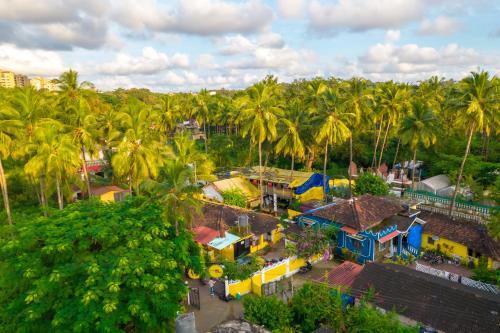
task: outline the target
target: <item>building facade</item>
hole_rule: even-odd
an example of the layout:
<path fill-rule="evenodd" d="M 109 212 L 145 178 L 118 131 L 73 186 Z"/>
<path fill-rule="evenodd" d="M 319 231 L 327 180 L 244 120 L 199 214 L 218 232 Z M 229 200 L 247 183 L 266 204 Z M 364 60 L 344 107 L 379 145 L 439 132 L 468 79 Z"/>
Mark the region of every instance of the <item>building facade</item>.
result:
<path fill-rule="evenodd" d="M 15 86 L 18 87 L 22 88 L 25 87 L 30 86 L 30 82 L 28 77 L 25 75 L 19 74 L 15 74 Z"/>
<path fill-rule="evenodd" d="M 0 87 L 7 88 L 14 88 L 16 85 L 15 78 L 15 74 L 12 72 L 8 71 L 4 71 L 0 70 Z"/>

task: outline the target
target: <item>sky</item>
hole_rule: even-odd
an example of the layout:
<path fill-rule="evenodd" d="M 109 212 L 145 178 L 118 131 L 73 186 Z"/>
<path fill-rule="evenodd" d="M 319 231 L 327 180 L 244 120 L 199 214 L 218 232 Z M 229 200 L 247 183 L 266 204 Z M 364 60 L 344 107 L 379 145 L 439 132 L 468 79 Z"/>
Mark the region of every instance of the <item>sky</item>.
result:
<path fill-rule="evenodd" d="M 242 0 L 238 1 L 218 0 L 0 0 L 0 68 L 31 76 L 55 77 L 70 68 L 78 71 L 82 80 L 91 81 L 100 91 L 121 88 L 147 88 L 153 91 L 197 91 L 201 89 L 238 89 L 246 87 L 270 74 L 285 82 L 318 76 L 349 78 L 357 75 L 376 81 L 392 80 L 414 82 L 436 75 L 459 80 L 471 71 L 483 69 L 500 76 L 500 0 Z"/>

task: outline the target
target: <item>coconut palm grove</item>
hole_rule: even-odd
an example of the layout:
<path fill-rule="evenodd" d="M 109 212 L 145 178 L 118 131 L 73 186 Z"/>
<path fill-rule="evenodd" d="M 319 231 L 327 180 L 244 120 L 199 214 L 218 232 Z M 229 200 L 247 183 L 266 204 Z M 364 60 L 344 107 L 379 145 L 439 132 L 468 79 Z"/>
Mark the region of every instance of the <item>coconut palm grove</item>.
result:
<path fill-rule="evenodd" d="M 321 199 L 325 205 L 338 198 L 352 198 L 364 194 L 387 195 L 390 189 L 380 176 L 381 167 L 393 168 L 421 163 L 420 172 L 408 173 L 408 191 L 415 190 L 416 177 L 423 179 L 446 174 L 455 186 L 445 210 L 451 215 L 459 200 L 495 207 L 500 203 L 500 79 L 486 71 L 473 72 L 459 80 L 431 77 L 417 83 L 375 82 L 359 77 L 348 79 L 318 77 L 282 83 L 273 75 L 241 90 L 203 90 L 193 93 L 157 93 L 144 89 L 118 89 L 106 92 L 96 90 L 91 82 L 81 82 L 76 71 L 69 70 L 56 79 L 57 91 L 37 90 L 32 87 L 0 89 L 0 180 L 3 204 L 0 233 L 0 332 L 166 332 L 174 330 L 174 321 L 179 313 L 188 312 L 186 274 L 205 277 L 209 265 L 213 262 L 195 240 L 194 227 L 205 203 L 202 188 L 228 175 L 237 168 L 259 166 L 256 185 L 259 195 L 253 210 L 280 217 L 283 227 L 289 218 L 285 209 L 300 206 L 299 200 L 291 199 L 277 210 L 264 200 L 264 174 L 267 168 L 285 168 L 292 178 L 295 172 L 317 172 L 325 190 Z M 396 313 L 382 314 L 363 301 L 360 307 L 347 307 L 326 288 L 305 285 L 288 305 L 279 299 L 245 296 L 245 319 L 280 332 L 310 332 L 322 324 L 336 331 L 373 330 L 382 332 L 418 331 L 418 326 L 398 322 Z M 499 238 L 498 218 L 493 209 L 486 223 L 492 239 Z M 98 188 L 111 187 L 126 195 L 120 200 L 104 200 Z M 236 189 L 224 198 L 234 205 L 245 207 L 243 194 Z M 327 178 L 351 180 L 346 187 L 326 190 Z M 359 176 L 355 181 L 349 165 L 356 165 Z M 464 197 L 463 188 L 469 189 L 473 196 Z M 319 301 L 308 305 L 310 298 Z"/>

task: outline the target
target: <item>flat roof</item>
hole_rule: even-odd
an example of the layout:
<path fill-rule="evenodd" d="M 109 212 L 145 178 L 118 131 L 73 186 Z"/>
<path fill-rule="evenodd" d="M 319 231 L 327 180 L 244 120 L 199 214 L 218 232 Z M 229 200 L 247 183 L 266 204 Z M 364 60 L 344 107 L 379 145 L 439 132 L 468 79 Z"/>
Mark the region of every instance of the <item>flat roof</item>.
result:
<path fill-rule="evenodd" d="M 236 235 L 226 232 L 225 233 L 225 237 L 221 238 L 219 237 L 215 238 L 208 243 L 208 245 L 218 250 L 221 250 L 231 245 L 240 239 L 240 237 Z"/>

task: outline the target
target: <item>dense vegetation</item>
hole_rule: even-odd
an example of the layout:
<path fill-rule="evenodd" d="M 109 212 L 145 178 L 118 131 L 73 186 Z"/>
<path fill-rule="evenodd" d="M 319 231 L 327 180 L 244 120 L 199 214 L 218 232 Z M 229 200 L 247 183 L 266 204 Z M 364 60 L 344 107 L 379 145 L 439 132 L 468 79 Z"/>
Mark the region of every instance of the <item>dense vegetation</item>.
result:
<path fill-rule="evenodd" d="M 383 314 L 366 303 L 367 299 L 362 299 L 358 307 L 343 304 L 341 295 L 337 290 L 322 284 L 316 284 L 306 283 L 294 294 L 290 303 L 286 304 L 274 296 L 270 297 L 246 297 L 244 301 L 245 319 L 257 324 L 262 325 L 274 332 L 311 332 L 321 325 L 325 326 L 336 332 L 419 332 L 418 328 L 401 325 L 396 314 L 391 312 Z"/>
<path fill-rule="evenodd" d="M 0 182 L 7 221 L 11 221 L 10 204 L 37 203 L 45 211 L 55 204 L 61 209 L 72 197 L 71 187 L 76 184 L 88 193 L 91 183 L 110 182 L 127 186 L 137 194 L 141 193 L 145 182 L 158 179 L 160 170 L 168 159 L 177 159 L 181 165 L 191 168 L 193 183 L 209 178 L 215 167 L 224 168 L 257 164 L 308 170 L 321 169 L 331 176 L 347 176 L 347 166 L 352 158 L 361 168 L 376 168 L 385 162 L 390 166 L 404 160 L 420 159 L 424 161 L 424 176 L 446 173 L 460 184 L 466 184 L 474 188 L 477 199 L 498 200 L 500 182 L 495 182 L 499 166 L 499 79 L 484 72 L 474 73 L 458 82 L 433 77 L 416 85 L 391 82 L 375 83 L 359 78 L 347 80 L 317 78 L 280 85 L 272 76 L 242 91 L 219 91 L 214 94 L 204 90 L 197 93 L 160 94 L 138 89 L 96 92 L 89 83 L 79 83 L 77 73 L 70 71 L 60 75 L 60 92 L 36 91 L 30 88 L 0 90 Z M 79 158 L 88 159 L 97 154 L 101 149 L 108 164 L 108 181 L 93 177 Z M 188 120 L 197 120 L 206 136 L 198 143 L 193 142 L 178 124 Z M 83 179 L 77 176 L 81 168 Z"/>
<path fill-rule="evenodd" d="M 52 216 L 17 221 L 17 229 L 4 228 L 0 236 L 0 326 L 0 332 L 88 332 L 92 331 L 111 332 L 128 332 L 171 331 L 173 321 L 188 290 L 182 282 L 185 270 L 190 268 L 197 272 L 201 271 L 203 264 L 199 249 L 186 228 L 181 228 L 177 234 L 174 225 L 164 217 L 161 202 L 136 196 L 118 204 L 103 204 L 96 200 L 86 201 L 70 205 L 62 212 L 55 212 Z"/>

